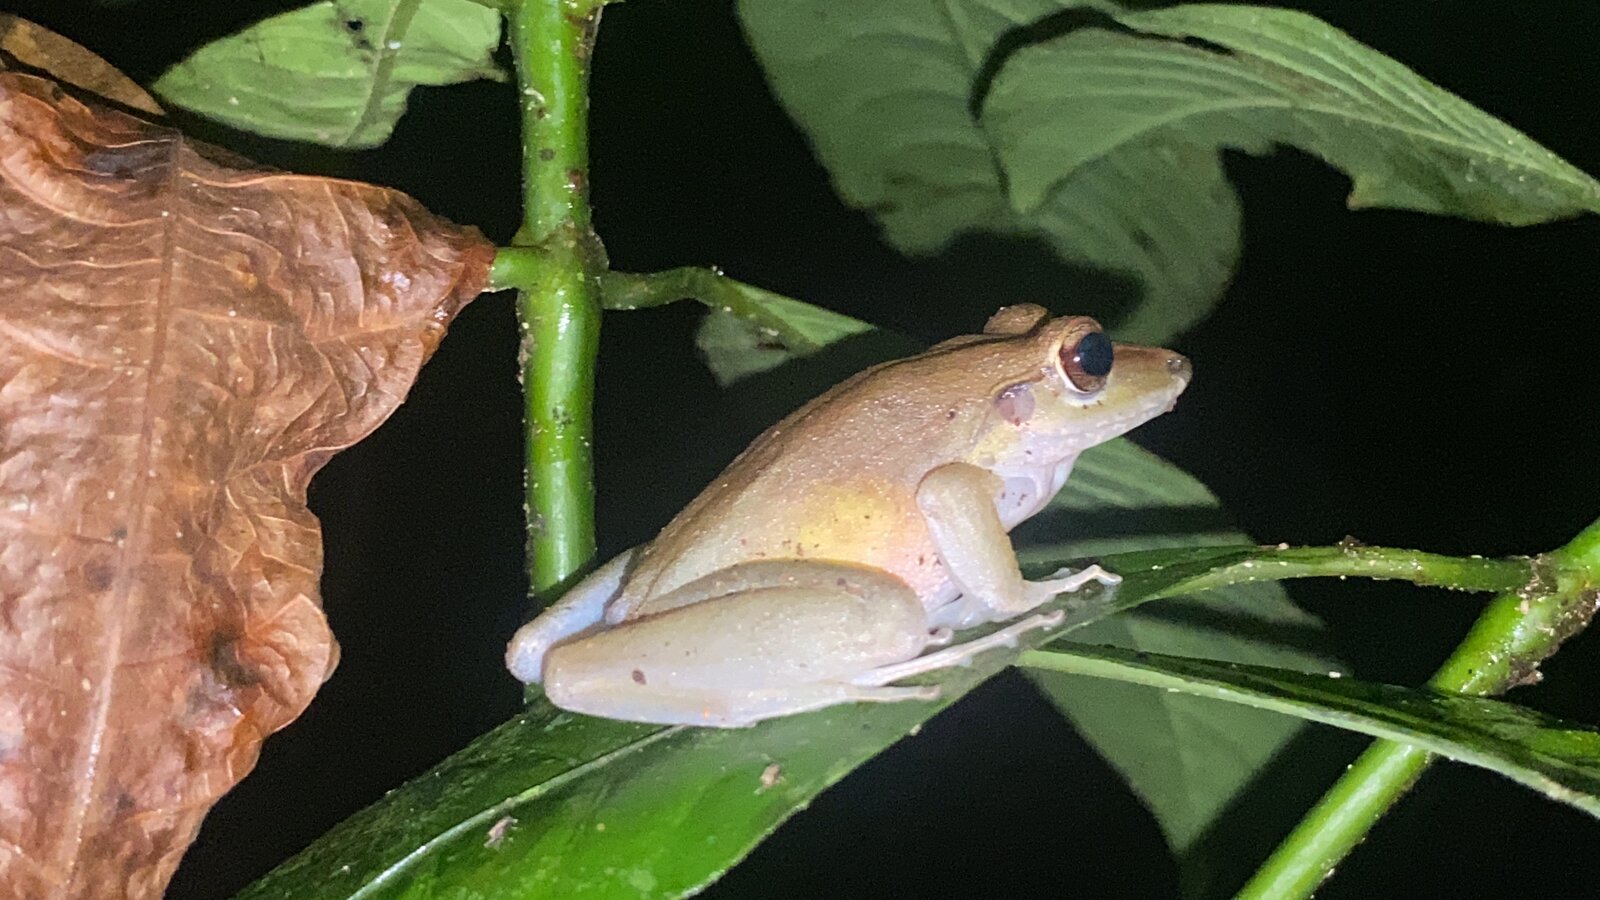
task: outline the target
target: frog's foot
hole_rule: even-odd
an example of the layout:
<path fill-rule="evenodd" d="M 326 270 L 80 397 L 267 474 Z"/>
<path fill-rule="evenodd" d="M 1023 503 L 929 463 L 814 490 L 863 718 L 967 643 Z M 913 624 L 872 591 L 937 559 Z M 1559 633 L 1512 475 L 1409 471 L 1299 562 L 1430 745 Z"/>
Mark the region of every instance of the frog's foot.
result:
<path fill-rule="evenodd" d="M 1035 582 L 1028 582 L 1026 586 L 1031 598 L 1038 603 L 1043 603 L 1060 594 L 1076 591 L 1093 581 L 1108 586 L 1114 586 L 1122 581 L 1122 577 L 1104 569 L 1096 564 L 1077 572 L 1069 568 L 1063 568 L 1054 573 L 1047 579 Z"/>
<path fill-rule="evenodd" d="M 1055 627 L 1064 620 L 1064 612 L 1057 610 L 1050 613 L 1031 616 L 988 635 L 904 662 L 873 668 L 851 678 L 849 683 L 864 686 L 881 686 L 905 678 L 955 666 L 968 666 L 977 654 L 997 647 L 1016 648 L 1018 637 L 1031 631 Z"/>

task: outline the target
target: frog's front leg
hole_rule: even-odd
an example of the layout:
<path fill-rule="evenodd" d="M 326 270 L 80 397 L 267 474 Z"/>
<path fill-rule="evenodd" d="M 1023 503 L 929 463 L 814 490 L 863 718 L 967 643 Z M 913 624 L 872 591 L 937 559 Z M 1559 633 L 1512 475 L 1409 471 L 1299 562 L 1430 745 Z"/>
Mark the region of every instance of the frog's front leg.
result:
<path fill-rule="evenodd" d="M 560 708 L 612 718 L 661 723 L 732 727 L 852 701 L 888 702 L 937 697 L 938 688 L 865 685 L 855 680 L 865 672 L 914 658 L 928 646 L 947 641 L 949 631 L 929 628 L 921 603 L 911 588 L 889 572 L 843 563 L 801 560 L 768 560 L 735 565 L 648 601 L 612 627 L 558 644 L 545 657 L 543 669 L 547 697 Z"/>
<path fill-rule="evenodd" d="M 1000 477 L 983 468 L 964 463 L 950 463 L 929 471 L 918 485 L 916 499 L 941 560 L 961 595 L 944 609 L 934 611 L 934 622 L 960 628 L 1014 618 L 1033 609 L 1058 594 L 1078 589 L 1092 580 L 1108 585 L 1119 582 L 1121 578 L 1094 565 L 1078 573 L 1059 572 L 1050 579 L 1033 583 L 1023 578 L 1010 540 L 994 504 L 1003 484 Z"/>

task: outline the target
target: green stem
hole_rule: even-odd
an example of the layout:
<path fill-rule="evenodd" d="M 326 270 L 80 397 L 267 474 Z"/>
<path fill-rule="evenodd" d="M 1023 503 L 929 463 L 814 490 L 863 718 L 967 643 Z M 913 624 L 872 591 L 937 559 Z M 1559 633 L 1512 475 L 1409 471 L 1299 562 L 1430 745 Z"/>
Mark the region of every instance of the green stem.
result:
<path fill-rule="evenodd" d="M 790 317 L 780 314 L 785 307 L 798 305 L 798 301 L 759 287 L 730 278 L 715 268 L 682 267 L 651 273 L 608 272 L 603 279 L 606 309 L 627 310 L 658 306 L 685 298 L 692 298 L 711 308 L 734 314 L 770 331 L 785 348 L 799 354 L 814 352 L 823 345 L 794 326 Z M 837 316 L 838 320 L 845 321 L 847 317 Z M 861 322 L 862 330 L 869 328 Z"/>
<path fill-rule="evenodd" d="M 604 253 L 592 229 L 587 193 L 588 169 L 587 131 L 589 62 L 599 19 L 599 5 L 575 0 L 523 0 L 508 12 L 510 41 L 516 65 L 522 123 L 524 219 L 513 243 L 520 249 L 497 257 L 495 274 L 519 288 L 518 307 L 525 402 L 527 562 L 533 591 L 540 594 L 560 585 L 589 562 L 595 551 L 591 443 L 592 407 L 600 315 L 600 276 L 605 267 Z"/>
<path fill-rule="evenodd" d="M 1526 559 L 1495 559 L 1454 557 L 1405 549 L 1343 544 L 1332 547 L 1253 547 L 1244 560 L 1210 568 L 1153 596 L 1171 596 L 1247 583 L 1313 577 L 1359 577 L 1383 580 L 1394 579 L 1455 590 L 1481 592 L 1503 592 L 1526 586 L 1531 572 Z"/>
<path fill-rule="evenodd" d="M 1600 524 L 1597 520 L 1563 547 L 1534 561 L 1535 581 L 1521 589 L 1501 592 L 1489 604 L 1461 644 L 1429 682 L 1430 687 L 1472 695 L 1490 695 L 1539 680 L 1538 664 L 1588 624 L 1600 599 Z M 1379 819 L 1409 789 L 1434 758 L 1432 754 L 1404 743 L 1376 741 L 1312 808 L 1239 893 L 1240 899 L 1309 897 Z"/>
<path fill-rule="evenodd" d="M 537 285 L 545 266 L 543 255 L 537 248 L 516 246 L 499 247 L 491 265 L 488 281 L 484 289 L 486 293 Z"/>

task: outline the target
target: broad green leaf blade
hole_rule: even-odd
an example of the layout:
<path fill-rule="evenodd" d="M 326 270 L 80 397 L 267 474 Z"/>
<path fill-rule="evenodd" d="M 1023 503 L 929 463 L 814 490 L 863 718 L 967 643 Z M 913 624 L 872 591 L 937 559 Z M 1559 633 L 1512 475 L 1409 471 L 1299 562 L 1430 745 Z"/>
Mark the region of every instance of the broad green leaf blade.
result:
<path fill-rule="evenodd" d="M 1316 154 L 1353 177 L 1350 207 L 1385 206 L 1519 226 L 1600 209 L 1600 184 L 1511 127 L 1423 79 L 1414 72 L 1308 14 L 1266 7 L 1195 4 L 1115 17 L 1135 35 L 1091 26 L 1021 50 L 1001 69 L 983 110 L 983 123 L 992 136 L 1009 179 L 1011 205 L 1024 212 L 1046 204 L 1053 190 L 1072 191 L 1077 172 L 1130 151 L 1142 152 L 1174 142 L 1261 152 L 1279 142 Z"/>
<path fill-rule="evenodd" d="M 677 896 L 700 888 L 727 870 L 782 821 L 806 806 L 812 797 L 1009 663 L 1015 651 L 981 654 L 970 668 L 951 670 L 933 679 L 945 689 L 940 701 L 841 707 L 769 721 L 748 729 L 724 730 L 634 725 L 562 713 L 539 699 L 529 710 L 337 827 L 241 894 L 240 898 L 414 898 L 488 896 L 500 898 Z M 1107 592 L 1091 589 L 1052 602 L 1068 612 L 1060 633 L 1143 599 L 1173 578 L 1155 576 L 1138 589 Z M 1034 647 L 1047 638 L 1036 634 L 1022 643 Z"/>
<path fill-rule="evenodd" d="M 1065 9 L 1117 10 L 1128 4 L 1039 0 L 910 0 L 849 4 L 820 0 L 741 0 L 739 10 L 746 32 L 780 100 L 805 130 L 846 203 L 873 212 L 891 243 L 909 254 L 935 253 L 963 232 L 985 232 L 1041 238 L 1064 262 L 1132 277 L 1143 291 L 1143 302 L 1130 311 L 1112 306 L 1101 297 L 1082 297 L 1070 311 L 1097 314 L 1121 339 L 1159 343 L 1201 318 L 1224 288 L 1237 258 L 1240 213 L 1214 149 L 1177 143 L 1131 151 L 1079 175 L 1072 190 L 1056 192 L 1048 203 L 1019 213 L 1007 200 L 1004 169 L 997 166 L 996 145 L 971 109 L 1005 52 L 1002 41 L 1042 18 Z M 1000 291 L 984 300 L 994 305 L 1040 298 L 1004 294 L 1002 273 L 995 273 Z"/>
<path fill-rule="evenodd" d="M 900 0 L 849 5 L 825 0 L 740 0 L 741 21 L 779 99 L 805 130 L 845 201 L 875 215 L 889 240 L 908 254 L 934 253 L 965 232 L 1041 237 L 1063 262 L 1130 277 L 1143 296 L 1130 311 L 1107 298 L 1082 304 L 1124 339 L 1160 343 L 1205 315 L 1229 279 L 1239 250 L 1239 207 L 1217 155 L 1226 146 L 1261 152 L 1279 141 L 1303 147 L 1353 174 L 1352 206 L 1388 205 L 1518 225 L 1596 209 L 1596 183 L 1526 137 L 1310 16 L 1262 7 L 1190 6 L 1132 14 L 1133 3 L 1026 0 Z M 1088 8 L 1109 15 L 1073 23 L 1059 14 Z M 1005 294 L 1003 273 L 996 273 L 996 301 L 1038 300 Z M 1184 44 L 1189 35 L 1228 50 Z M 1251 105 L 1248 98 L 1269 95 L 1273 103 Z"/>
<path fill-rule="evenodd" d="M 450 84 L 503 75 L 490 57 L 500 41 L 500 13 L 470 0 L 325 0 L 268 19 L 202 47 L 162 75 L 152 87 L 164 100 L 235 127 L 256 133 L 343 148 L 373 147 L 385 142 L 405 108 L 410 91 L 417 86 Z"/>
<path fill-rule="evenodd" d="M 774 294 L 766 294 L 758 304 L 752 303 L 739 312 L 714 307 L 703 320 L 696 334 L 696 344 L 719 383 L 726 385 L 752 375 L 771 370 L 796 357 L 806 355 L 836 341 L 874 330 L 866 322 L 825 309 Z"/>
<path fill-rule="evenodd" d="M 1051 651 L 1025 652 L 1018 664 L 1112 680 L 1267 710 L 1421 747 L 1451 759 L 1497 772 L 1546 795 L 1600 818 L 1600 731 L 1502 701 L 1425 689 L 1415 689 L 1260 667 L 1134 652 L 1113 648 L 1066 645 Z M 1205 708 L 1214 712 L 1225 707 L 1209 701 Z"/>
<path fill-rule="evenodd" d="M 1139 303 L 1115 312 L 1109 328 L 1123 341 L 1162 344 L 1205 317 L 1222 296 L 1237 264 L 1241 238 L 1241 212 L 1237 193 L 1224 174 L 1221 157 L 1211 148 L 1179 139 L 1162 143 L 1127 147 L 1117 154 L 1081 168 L 1074 178 L 1033 209 L 1008 213 L 1029 232 L 1040 230 L 1063 260 L 1128 276 L 1143 289 Z"/>
<path fill-rule="evenodd" d="M 1238 706 L 1218 707 L 1185 695 L 1141 690 L 1113 682 L 1040 671 L 1029 673 L 1049 697 L 1129 783 L 1155 815 L 1171 847 L 1187 865 L 1202 865 L 1188 856 L 1198 840 L 1301 726 L 1297 720 Z M 1247 539 L 1232 528 L 1214 496 L 1199 482 L 1129 442 L 1119 441 L 1092 450 L 1081 458 L 1065 491 L 1053 505 L 1062 515 L 1060 527 L 1045 526 L 1053 534 L 1070 533 L 1073 539 L 1044 547 L 1023 547 L 1022 560 L 1049 569 L 1065 560 L 1142 548 L 1246 543 Z M 1073 637 L 1143 650 L 1214 658 L 1311 671 L 1326 671 L 1337 664 L 1303 645 L 1320 639 L 1321 622 L 1294 606 L 1277 583 L 1244 584 L 1099 621 Z M 1201 566 L 1223 565 L 1229 550 L 1201 556 Z"/>
<path fill-rule="evenodd" d="M 989 141 L 969 112 L 974 89 L 997 40 L 1006 33 L 1068 5 L 1042 0 L 955 0 L 943 3 L 909 0 L 846 4 L 821 0 L 739 0 L 739 13 L 747 36 L 781 102 L 800 123 L 847 203 L 875 212 L 892 242 L 911 253 L 933 252 L 965 227 L 1011 227 Z"/>

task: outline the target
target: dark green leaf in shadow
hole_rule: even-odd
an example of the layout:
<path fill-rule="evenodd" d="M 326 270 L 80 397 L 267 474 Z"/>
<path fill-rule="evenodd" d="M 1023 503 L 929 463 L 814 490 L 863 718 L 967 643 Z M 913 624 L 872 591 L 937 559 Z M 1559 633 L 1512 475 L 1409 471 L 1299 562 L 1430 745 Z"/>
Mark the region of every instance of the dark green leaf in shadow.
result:
<path fill-rule="evenodd" d="M 1147 803 L 1185 867 L 1205 863 L 1188 857 L 1192 846 L 1301 726 L 1297 720 L 1238 706 L 1220 708 L 1181 694 L 1147 691 L 1114 682 L 1034 670 L 1031 677 Z M 1086 452 L 1041 526 L 1029 523 L 1018 537 L 1024 563 L 1050 570 L 1066 560 L 1143 548 L 1246 543 L 1246 537 L 1232 528 L 1213 494 L 1193 478 L 1129 442 L 1117 441 Z M 1320 646 L 1322 623 L 1293 605 L 1277 583 L 1241 584 L 1099 621 L 1074 638 L 1135 648 L 1323 672 L 1336 665 Z M 1131 576 L 1148 564 L 1170 566 L 1159 571 L 1181 580 L 1210 569 L 1248 562 L 1258 550 L 1236 547 L 1193 549 L 1161 563 L 1146 563 L 1142 557 L 1118 557 L 1118 571 L 1129 573 L 1131 589 L 1138 593 L 1149 575 Z M 1042 547 L 1026 539 L 1044 528 L 1055 541 Z M 1154 521 L 1169 527 L 1144 530 L 1139 524 Z M 1191 591 L 1202 587 L 1178 580 Z"/>
<path fill-rule="evenodd" d="M 1203 698 L 1201 708 L 1215 713 L 1230 704 L 1243 705 L 1418 746 L 1451 759 L 1495 771 L 1553 798 L 1600 817 L 1600 729 L 1562 720 L 1503 701 L 1420 688 L 1414 689 L 1325 675 L 1136 652 L 1118 648 L 1060 645 L 1051 650 L 1024 653 L 1019 665 L 1136 685 Z"/>
<path fill-rule="evenodd" d="M 268 19 L 202 47 L 162 75 L 152 87 L 164 100 L 248 132 L 344 148 L 372 147 L 384 142 L 405 110 L 409 92 L 417 86 L 452 84 L 482 78 L 503 78 L 491 57 L 500 40 L 500 13 L 472 0 L 324 0 Z"/>
<path fill-rule="evenodd" d="M 725 385 L 755 374 L 771 370 L 799 356 L 807 355 L 849 337 L 875 331 L 868 323 L 817 306 L 770 294 L 759 305 L 759 312 L 773 324 L 720 309 L 713 309 L 704 319 L 696 335 L 696 343 L 719 383 Z"/>

